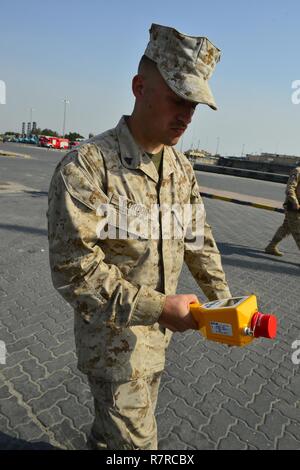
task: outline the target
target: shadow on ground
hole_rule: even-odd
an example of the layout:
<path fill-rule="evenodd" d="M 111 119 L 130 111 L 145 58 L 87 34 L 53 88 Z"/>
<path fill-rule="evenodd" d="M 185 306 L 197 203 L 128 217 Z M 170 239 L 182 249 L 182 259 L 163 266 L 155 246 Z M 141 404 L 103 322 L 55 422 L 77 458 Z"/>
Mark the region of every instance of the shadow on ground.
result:
<path fill-rule="evenodd" d="M 7 224 L 0 224 L 0 230 L 2 229 L 4 230 L 18 232 L 28 233 L 37 235 L 46 236 L 47 234 L 47 230 L 45 229 L 40 229 L 32 227 L 28 227 L 24 226 Z"/>
<path fill-rule="evenodd" d="M 249 270 L 255 270 L 259 269 L 259 265 L 263 265 L 263 269 L 268 272 L 293 275 L 298 276 L 300 272 L 300 258 L 298 255 L 299 262 L 295 263 L 285 260 L 284 257 L 277 257 L 267 254 L 262 250 L 248 247 L 250 246 L 237 245 L 219 242 L 217 244 L 222 256 L 224 266 L 225 264 L 229 265 L 242 267 Z M 235 255 L 242 257 L 247 257 L 255 259 L 257 261 L 247 260 L 236 260 L 232 257 Z"/>
<path fill-rule="evenodd" d="M 50 444 L 46 442 L 39 441 L 29 442 L 25 440 L 13 437 L 6 434 L 0 432 L 0 450 L 60 450 L 59 448 L 55 447 Z"/>
<path fill-rule="evenodd" d="M 33 197 L 39 197 L 48 196 L 48 192 L 46 191 L 26 191 L 25 189 L 24 193 L 31 195 Z"/>

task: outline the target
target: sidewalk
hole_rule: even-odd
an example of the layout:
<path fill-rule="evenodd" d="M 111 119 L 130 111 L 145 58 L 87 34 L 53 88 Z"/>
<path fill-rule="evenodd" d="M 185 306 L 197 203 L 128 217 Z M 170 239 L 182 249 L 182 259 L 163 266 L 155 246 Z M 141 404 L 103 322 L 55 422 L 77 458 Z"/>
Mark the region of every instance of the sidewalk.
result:
<path fill-rule="evenodd" d="M 281 213 L 284 213 L 284 208 L 283 210 L 282 204 L 277 201 L 266 199 L 260 197 L 256 197 L 251 195 L 247 195 L 231 192 L 212 189 L 201 186 L 201 195 L 208 198 L 221 200 L 238 204 L 243 205 L 254 207 L 266 210 L 269 210 Z"/>

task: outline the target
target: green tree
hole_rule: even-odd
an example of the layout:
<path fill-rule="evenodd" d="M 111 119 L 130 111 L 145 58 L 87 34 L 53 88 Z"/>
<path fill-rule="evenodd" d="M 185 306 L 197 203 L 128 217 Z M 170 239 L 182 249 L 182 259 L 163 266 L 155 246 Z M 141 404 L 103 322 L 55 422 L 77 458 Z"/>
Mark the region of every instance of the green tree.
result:
<path fill-rule="evenodd" d="M 31 131 L 31 134 L 34 135 L 41 135 L 42 133 L 42 132 L 41 128 L 36 128 L 36 129 Z"/>
<path fill-rule="evenodd" d="M 48 136 L 59 137 L 59 134 L 55 131 L 50 130 L 52 129 L 48 129 L 46 128 L 41 131 L 40 135 L 44 135 Z"/>
<path fill-rule="evenodd" d="M 65 138 L 69 139 L 72 142 L 78 139 L 83 139 L 84 137 L 77 132 L 70 132 L 70 133 L 65 135 Z"/>

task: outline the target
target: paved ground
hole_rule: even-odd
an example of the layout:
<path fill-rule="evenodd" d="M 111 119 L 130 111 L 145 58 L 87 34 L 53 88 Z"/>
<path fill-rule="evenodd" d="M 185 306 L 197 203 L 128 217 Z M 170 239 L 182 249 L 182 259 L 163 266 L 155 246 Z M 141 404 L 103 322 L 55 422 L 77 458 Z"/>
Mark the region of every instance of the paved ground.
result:
<path fill-rule="evenodd" d="M 238 203 L 255 207 L 255 204 L 258 204 L 260 206 L 265 206 L 266 210 L 279 209 L 283 212 L 282 204 L 282 200 L 281 202 L 274 200 L 269 199 L 265 199 L 261 197 L 253 196 L 249 197 L 249 195 L 245 194 L 236 193 L 231 191 L 227 191 L 216 189 L 214 189 L 201 185 L 201 191 L 202 197 L 209 197 L 209 198 L 222 200 L 228 202 Z"/>
<path fill-rule="evenodd" d="M 276 341 L 260 339 L 243 349 L 231 348 L 206 341 L 196 332 L 174 335 L 168 353 L 166 370 L 162 382 L 157 409 L 160 449 L 300 449 L 300 366 L 292 363 L 292 342 L 300 340 L 299 253 L 292 239 L 281 243 L 286 255 L 282 260 L 263 254 L 263 248 L 282 220 L 282 215 L 257 209 L 214 200 L 205 200 L 207 214 L 223 257 L 224 266 L 233 295 L 256 292 L 261 310 L 277 313 L 279 321 L 279 331 Z M 45 218 L 48 182 L 56 162 L 60 156 L 59 152 L 40 151 L 30 160 L 0 158 L 1 180 L 0 186 L 1 238 L 0 298 L 1 302 L 0 340 L 5 341 L 8 352 L 6 364 L 0 365 L 0 449 L 19 449 L 23 448 L 46 449 L 51 448 L 84 449 L 86 433 L 92 421 L 92 402 L 85 378 L 77 371 L 74 351 L 72 311 L 53 289 L 50 278 Z M 180 278 L 180 292 L 195 292 L 202 295 L 185 267 Z M 7 181 L 21 184 L 27 188 L 15 188 L 13 192 L 5 191 Z"/>
<path fill-rule="evenodd" d="M 202 186 L 221 191 L 227 191 L 273 200 L 279 201 L 281 204 L 284 199 L 285 195 L 285 189 L 286 185 L 277 182 L 256 180 L 251 178 L 247 178 L 235 176 L 212 173 L 201 171 L 197 171 L 198 179 L 201 183 Z"/>

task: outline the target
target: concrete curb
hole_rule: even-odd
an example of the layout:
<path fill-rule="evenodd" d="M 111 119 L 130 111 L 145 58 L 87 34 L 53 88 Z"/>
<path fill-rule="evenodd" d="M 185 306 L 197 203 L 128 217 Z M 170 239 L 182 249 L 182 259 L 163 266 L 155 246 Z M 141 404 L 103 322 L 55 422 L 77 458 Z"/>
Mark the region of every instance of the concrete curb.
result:
<path fill-rule="evenodd" d="M 26 159 L 30 159 L 32 158 L 31 156 L 27 154 L 23 154 L 12 152 L 0 150 L 0 156 L 8 157 L 12 157 L 13 158 L 18 157 Z"/>
<path fill-rule="evenodd" d="M 283 208 L 274 207 L 269 205 L 264 204 L 256 203 L 249 201 L 241 200 L 224 196 L 213 194 L 203 192 L 202 193 L 200 189 L 201 196 L 203 197 L 220 200 L 233 203 L 242 205 L 249 206 L 261 209 L 283 213 L 285 212 Z"/>
<path fill-rule="evenodd" d="M 288 175 L 281 174 L 275 173 L 270 173 L 264 172 L 245 169 L 213 165 L 208 165 L 196 163 L 193 166 L 194 170 L 210 172 L 212 173 L 225 174 L 242 177 L 263 180 L 271 181 L 286 184 L 288 180 Z"/>

